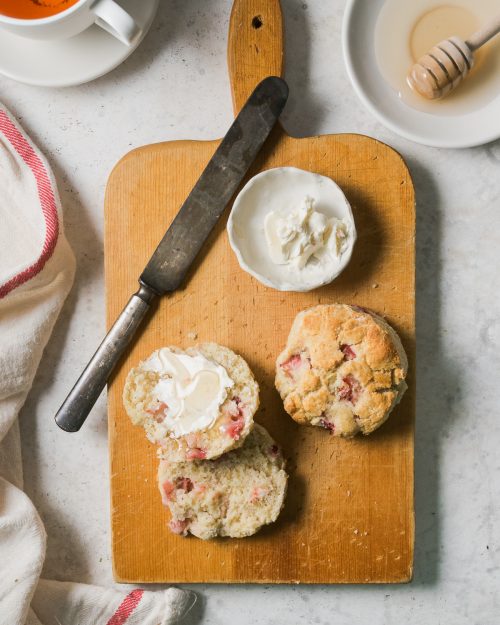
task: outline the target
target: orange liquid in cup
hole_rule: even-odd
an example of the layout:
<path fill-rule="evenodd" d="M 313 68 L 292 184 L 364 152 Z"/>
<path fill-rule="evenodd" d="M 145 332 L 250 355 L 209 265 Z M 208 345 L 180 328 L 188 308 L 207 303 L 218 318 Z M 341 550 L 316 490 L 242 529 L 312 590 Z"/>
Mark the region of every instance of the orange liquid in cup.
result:
<path fill-rule="evenodd" d="M 38 19 L 52 16 L 64 11 L 80 0 L 0 0 L 0 15 L 21 19 Z"/>

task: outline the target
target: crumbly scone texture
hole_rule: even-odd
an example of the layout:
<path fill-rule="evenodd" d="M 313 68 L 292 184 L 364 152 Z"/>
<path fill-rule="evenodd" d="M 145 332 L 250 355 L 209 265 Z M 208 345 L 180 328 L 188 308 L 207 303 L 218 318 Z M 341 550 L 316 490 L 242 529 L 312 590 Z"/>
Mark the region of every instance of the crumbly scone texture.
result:
<path fill-rule="evenodd" d="M 263 526 L 276 520 L 283 506 L 287 485 L 287 475 L 285 471 L 285 462 L 279 448 L 265 429 L 257 423 L 242 446 L 215 460 L 197 460 L 192 462 L 176 463 L 160 461 L 158 482 L 163 504 L 170 510 L 172 517 L 168 525 L 172 532 L 185 536 L 189 533 L 202 539 L 211 539 L 218 536 L 233 537 L 244 537 L 252 535 Z"/>
<path fill-rule="evenodd" d="M 354 306 L 340 304 L 317 306 L 300 312 L 294 320 L 285 349 L 278 357 L 276 365 L 276 387 L 284 402 L 285 409 L 295 421 L 301 424 L 309 424 L 326 428 L 336 436 L 351 437 L 361 432 L 367 436 L 385 422 L 394 406 L 399 402 L 407 387 L 405 380 L 409 363 L 398 335 L 385 320 L 371 311 Z"/>
<path fill-rule="evenodd" d="M 253 427 L 253 417 L 259 405 L 259 388 L 250 369 L 244 359 L 228 348 L 214 343 L 205 343 L 183 350 L 176 347 L 168 347 L 173 353 L 193 355 L 200 353 L 208 359 L 224 367 L 234 383 L 233 387 L 229 389 L 227 398 L 220 408 L 218 417 L 210 428 L 206 430 L 193 432 L 181 437 L 175 437 L 163 422 L 162 415 L 155 410 L 156 402 L 152 392 L 161 376 L 158 372 L 147 370 L 144 361 L 128 373 L 123 393 L 123 402 L 128 415 L 134 424 L 143 426 L 149 440 L 159 446 L 158 456 L 171 462 L 182 462 L 188 460 L 215 458 L 228 451 L 240 447 Z"/>

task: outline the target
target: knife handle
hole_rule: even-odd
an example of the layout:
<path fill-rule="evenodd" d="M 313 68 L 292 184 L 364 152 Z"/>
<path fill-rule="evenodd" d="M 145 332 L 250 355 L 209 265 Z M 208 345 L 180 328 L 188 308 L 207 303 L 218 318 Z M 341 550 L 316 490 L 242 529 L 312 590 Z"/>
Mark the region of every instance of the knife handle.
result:
<path fill-rule="evenodd" d="M 68 432 L 75 432 L 80 429 L 106 384 L 109 377 L 116 364 L 131 341 L 134 335 L 150 308 L 157 295 L 154 291 L 142 283 L 140 288 L 132 297 L 105 337 L 60 408 L 55 417 L 55 421 L 60 428 Z"/>

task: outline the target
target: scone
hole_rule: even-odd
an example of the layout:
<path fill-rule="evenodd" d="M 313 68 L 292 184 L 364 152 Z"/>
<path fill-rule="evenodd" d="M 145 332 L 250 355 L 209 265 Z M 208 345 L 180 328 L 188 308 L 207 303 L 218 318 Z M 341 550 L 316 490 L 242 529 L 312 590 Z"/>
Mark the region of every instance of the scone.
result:
<path fill-rule="evenodd" d="M 177 462 L 215 458 L 228 451 L 240 446 L 253 427 L 253 417 L 259 405 L 259 388 L 247 364 L 243 359 L 228 348 L 212 343 L 204 343 L 184 351 L 176 347 L 160 348 L 128 374 L 123 393 L 123 402 L 129 416 L 134 424 L 143 426 L 150 441 L 160 446 L 159 456 L 171 462 Z"/>
<path fill-rule="evenodd" d="M 202 539 L 210 539 L 217 536 L 244 537 L 252 535 L 264 525 L 274 522 L 282 509 L 287 485 L 287 475 L 284 469 L 285 463 L 279 448 L 264 428 L 256 424 L 242 446 L 216 460 L 198 460 L 191 462 L 175 463 L 160 461 L 158 481 L 163 503 L 170 511 L 172 516 L 169 527 L 172 532 L 185 536 L 190 533 Z"/>
<path fill-rule="evenodd" d="M 317 306 L 300 312 L 295 319 L 290 332 L 285 350 L 278 356 L 276 368 L 276 387 L 284 402 L 285 409 L 297 423 L 319 426 L 327 429 L 336 436 L 351 437 L 358 433 L 369 434 L 385 422 L 394 406 L 399 402 L 407 387 L 405 381 L 408 365 L 407 358 L 399 337 L 384 319 L 372 312 L 355 306 L 334 304 Z"/>

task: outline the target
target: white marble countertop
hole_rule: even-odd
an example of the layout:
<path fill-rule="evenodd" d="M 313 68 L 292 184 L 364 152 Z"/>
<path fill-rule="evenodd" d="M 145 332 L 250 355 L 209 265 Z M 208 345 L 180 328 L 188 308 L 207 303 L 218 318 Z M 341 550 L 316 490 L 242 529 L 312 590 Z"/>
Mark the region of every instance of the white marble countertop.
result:
<path fill-rule="evenodd" d="M 455 151 L 432 149 L 412 144 L 383 129 L 362 107 L 350 87 L 341 58 L 340 31 L 344 0 L 283 0 L 286 23 L 287 70 L 292 95 L 285 114 L 285 126 L 294 136 L 349 131 L 366 133 L 390 143 L 404 155 L 414 177 L 418 201 L 418 417 L 416 448 L 416 512 L 417 522 L 414 582 L 403 586 L 288 587 L 196 586 L 201 597 L 188 622 L 220 625 L 371 623 L 375 625 L 405 624 L 498 625 L 500 612 L 500 534 L 499 527 L 500 477 L 500 383 L 500 141 L 478 149 Z M 190 138 L 207 139 L 222 136 L 232 117 L 226 62 L 226 36 L 231 0 L 163 0 L 153 28 L 138 50 L 120 67 L 104 78 L 80 87 L 53 90 L 30 87 L 0 77 L 0 97 L 18 117 L 53 164 L 63 201 L 66 229 L 78 263 L 76 283 L 54 331 L 21 418 L 26 488 L 41 513 L 49 535 L 45 575 L 53 578 L 112 584 L 109 542 L 108 471 L 105 401 L 102 397 L 84 429 L 77 435 L 63 435 L 53 423 L 53 414 L 104 332 L 103 243 L 103 194 L 108 175 L 115 162 L 132 147 L 167 139 Z"/>

